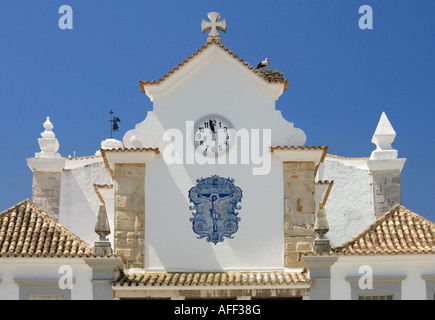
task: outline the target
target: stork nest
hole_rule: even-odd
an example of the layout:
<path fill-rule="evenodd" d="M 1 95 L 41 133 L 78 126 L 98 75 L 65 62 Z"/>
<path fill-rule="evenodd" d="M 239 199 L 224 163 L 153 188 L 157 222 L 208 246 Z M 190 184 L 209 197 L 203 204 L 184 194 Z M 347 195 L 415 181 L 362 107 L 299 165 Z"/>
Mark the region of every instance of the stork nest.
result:
<path fill-rule="evenodd" d="M 274 70 L 268 69 L 264 69 L 258 72 L 261 76 L 270 80 L 284 80 L 284 74 L 281 72 L 275 69 Z"/>

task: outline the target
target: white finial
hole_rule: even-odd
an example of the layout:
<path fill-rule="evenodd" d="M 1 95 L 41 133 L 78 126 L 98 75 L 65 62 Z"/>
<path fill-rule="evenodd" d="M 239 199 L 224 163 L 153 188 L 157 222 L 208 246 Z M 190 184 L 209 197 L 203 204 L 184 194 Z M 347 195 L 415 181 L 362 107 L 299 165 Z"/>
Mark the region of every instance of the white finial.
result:
<path fill-rule="evenodd" d="M 376 149 L 372 152 L 369 160 L 366 161 L 371 171 L 393 170 L 397 170 L 402 171 L 406 158 L 398 158 L 398 150 L 393 149 L 391 145 L 395 138 L 396 137 L 396 133 L 388 119 L 384 111 L 381 116 L 373 137 L 371 141 L 376 145 Z"/>
<path fill-rule="evenodd" d="M 216 31 L 218 30 L 222 30 L 220 31 L 226 32 L 227 27 L 226 20 L 224 19 L 220 21 L 218 21 L 220 17 L 220 13 L 216 12 L 211 12 L 207 14 L 210 21 L 211 22 L 208 22 L 203 19 L 201 23 L 201 28 L 203 33 L 210 30 L 209 34 L 208 35 L 207 42 L 212 42 L 210 41 L 214 40 L 220 43 L 221 39 L 220 34 Z"/>
<path fill-rule="evenodd" d="M 397 135 L 386 115 L 383 111 L 374 134 L 371 141 L 376 145 L 376 150 L 373 151 L 370 158 L 374 160 L 391 159 L 396 159 L 398 155 L 397 150 L 393 149 L 391 145 Z"/>
<path fill-rule="evenodd" d="M 123 147 L 123 143 L 120 141 L 113 138 L 109 138 L 101 142 L 101 149 L 106 149 L 104 150 L 111 149 L 122 149 Z M 101 155 L 100 149 L 94 154 L 98 156 Z"/>
<path fill-rule="evenodd" d="M 42 138 L 37 139 L 42 152 L 35 154 L 35 158 L 60 158 L 61 156 L 57 152 L 59 148 L 59 143 L 55 136 L 54 132 L 52 130 L 54 125 L 50 121 L 49 116 L 43 125 L 46 130 L 41 134 Z"/>

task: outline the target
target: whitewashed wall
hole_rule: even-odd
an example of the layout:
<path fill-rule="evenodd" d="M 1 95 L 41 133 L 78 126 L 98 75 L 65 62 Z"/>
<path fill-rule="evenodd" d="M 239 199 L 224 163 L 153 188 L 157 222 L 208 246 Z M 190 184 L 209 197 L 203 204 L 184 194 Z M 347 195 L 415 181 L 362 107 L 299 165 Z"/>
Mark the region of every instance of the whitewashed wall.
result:
<path fill-rule="evenodd" d="M 60 266 L 66 265 L 72 267 L 73 285 L 71 292 L 71 300 L 79 299 L 83 300 L 92 299 L 93 295 L 92 281 L 92 269 L 81 259 L 45 258 L 4 258 L 0 260 L 0 300 L 19 300 L 19 285 L 14 281 L 17 279 L 31 279 L 42 280 L 46 279 L 53 280 L 58 280 L 66 273 L 63 271 L 59 272 Z"/>
<path fill-rule="evenodd" d="M 435 256 L 423 254 L 421 255 L 414 254 L 412 255 L 395 255 L 379 256 L 357 256 L 339 257 L 338 261 L 331 267 L 331 299 L 338 300 L 349 300 L 351 297 L 351 285 L 344 279 L 347 277 L 358 277 L 364 275 L 358 271 L 361 266 L 370 266 L 373 271 L 373 276 L 407 276 L 402 282 L 401 291 L 401 300 L 426 300 L 426 282 L 420 277 L 423 275 L 434 275 Z"/>
<path fill-rule="evenodd" d="M 305 143 L 305 135 L 302 130 L 293 128 L 293 124 L 286 121 L 275 108 L 275 100 L 282 90 L 282 84 L 269 85 L 221 49 L 214 47 L 206 51 L 164 82 L 166 86 L 149 89 L 157 91 L 151 94 L 154 104 L 154 111 L 148 113 L 148 118 L 125 135 L 123 140 L 126 147 L 160 147 L 161 153 L 146 168 L 145 204 L 146 208 L 145 229 L 145 260 L 147 270 L 186 270 L 275 269 L 283 267 L 283 190 L 282 163 L 273 157 L 270 173 L 261 176 L 252 174 L 252 165 L 234 164 L 207 165 L 189 164 L 168 166 L 163 160 L 163 151 L 166 145 L 162 140 L 164 130 L 176 128 L 185 133 L 186 121 L 196 121 L 208 114 L 218 114 L 228 119 L 236 129 L 272 129 L 272 145 L 291 145 L 295 142 Z M 235 179 L 235 184 L 243 190 L 243 197 L 241 203 L 239 230 L 234 235 L 234 239 L 226 239 L 217 245 L 198 238 L 192 229 L 192 224 L 189 220 L 192 216 L 192 212 L 189 208 L 188 192 L 196 183 L 196 179 L 210 176 L 215 174 Z M 236 152 L 234 148 L 229 152 Z"/>
<path fill-rule="evenodd" d="M 93 184 L 112 184 L 111 178 L 109 173 L 103 162 L 102 157 L 85 160 L 67 160 L 66 166 L 62 173 L 60 205 L 59 214 L 59 222 L 73 233 L 92 246 L 94 241 L 98 240 L 98 235 L 95 234 L 94 229 L 97 218 L 99 207 L 101 203 L 94 189 Z M 108 213 L 112 233 L 109 238 L 113 240 L 113 208 Z"/>
<path fill-rule="evenodd" d="M 346 159 L 327 156 L 319 168 L 318 175 L 318 180 L 335 180 L 328 198 L 325 208 L 330 229 L 326 236 L 330 239 L 332 246 L 337 246 L 349 240 L 370 225 L 376 220 L 373 201 L 373 194 L 372 177 L 366 163 L 366 159 Z"/>

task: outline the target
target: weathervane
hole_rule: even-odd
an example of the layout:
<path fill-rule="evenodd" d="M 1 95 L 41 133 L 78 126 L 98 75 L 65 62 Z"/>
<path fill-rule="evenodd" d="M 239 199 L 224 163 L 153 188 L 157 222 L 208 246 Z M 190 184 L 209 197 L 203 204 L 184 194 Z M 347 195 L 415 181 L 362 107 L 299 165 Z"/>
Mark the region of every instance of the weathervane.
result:
<path fill-rule="evenodd" d="M 203 33 L 210 30 L 210 31 L 207 38 L 207 42 L 210 42 L 214 40 L 220 43 L 221 39 L 220 34 L 216 31 L 219 30 L 225 32 L 226 32 L 227 26 L 225 18 L 220 21 L 218 21 L 220 17 L 220 13 L 216 12 L 211 12 L 207 14 L 210 21 L 211 22 L 208 22 L 203 19 L 201 23 L 201 28 Z"/>
<path fill-rule="evenodd" d="M 114 112 L 111 110 L 110 109 L 111 120 L 108 121 L 111 122 L 111 131 L 110 138 L 112 138 L 112 135 L 114 131 L 118 131 L 119 127 L 117 123 L 121 121 L 120 120 L 118 117 L 113 116 Z"/>

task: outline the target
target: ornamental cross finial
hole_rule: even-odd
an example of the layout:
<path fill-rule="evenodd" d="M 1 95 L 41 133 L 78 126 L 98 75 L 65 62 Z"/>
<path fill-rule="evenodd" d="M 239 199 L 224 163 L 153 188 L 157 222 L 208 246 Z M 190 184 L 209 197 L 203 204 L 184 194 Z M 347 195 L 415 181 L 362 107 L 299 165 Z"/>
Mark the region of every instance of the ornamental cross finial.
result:
<path fill-rule="evenodd" d="M 207 14 L 210 21 L 211 22 L 208 22 L 203 19 L 201 23 L 201 28 L 203 33 L 210 30 L 210 31 L 207 38 L 207 42 L 212 42 L 210 41 L 214 40 L 218 42 L 221 42 L 221 38 L 219 33 L 216 31 L 219 30 L 225 32 L 226 32 L 227 26 L 225 18 L 220 21 L 218 21 L 220 17 L 220 13 L 216 12 L 211 12 Z"/>

